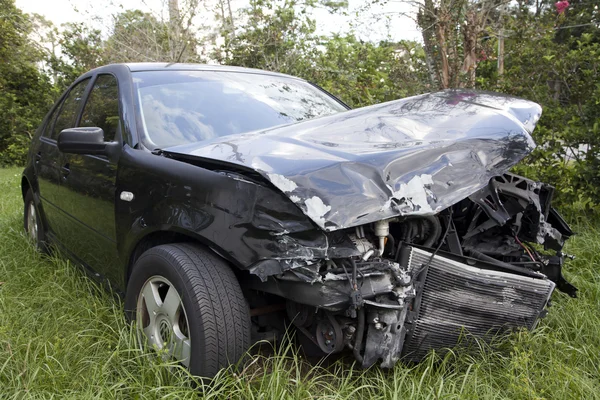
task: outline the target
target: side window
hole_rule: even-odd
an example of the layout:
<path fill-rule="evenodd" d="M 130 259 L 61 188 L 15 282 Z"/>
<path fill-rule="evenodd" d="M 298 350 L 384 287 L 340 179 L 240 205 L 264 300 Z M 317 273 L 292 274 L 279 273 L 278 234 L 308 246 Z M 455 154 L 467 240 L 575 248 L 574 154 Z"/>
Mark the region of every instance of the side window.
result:
<path fill-rule="evenodd" d="M 55 108 L 49 116 L 43 131 L 42 136 L 46 137 L 50 137 L 51 136 L 51 132 L 55 119 L 57 112 L 60 108 L 62 104 L 62 103 Z"/>
<path fill-rule="evenodd" d="M 56 140 L 60 132 L 64 129 L 74 127 L 76 122 L 77 112 L 82 101 L 85 91 L 90 79 L 87 78 L 73 87 L 64 99 L 64 100 L 58 115 L 52 131 L 51 138 Z"/>
<path fill-rule="evenodd" d="M 114 141 L 120 119 L 119 116 L 119 108 L 118 85 L 115 76 L 105 74 L 97 77 L 83 111 L 81 120 L 79 126 L 86 127 L 98 127 L 104 130 L 104 140 L 108 142 Z"/>

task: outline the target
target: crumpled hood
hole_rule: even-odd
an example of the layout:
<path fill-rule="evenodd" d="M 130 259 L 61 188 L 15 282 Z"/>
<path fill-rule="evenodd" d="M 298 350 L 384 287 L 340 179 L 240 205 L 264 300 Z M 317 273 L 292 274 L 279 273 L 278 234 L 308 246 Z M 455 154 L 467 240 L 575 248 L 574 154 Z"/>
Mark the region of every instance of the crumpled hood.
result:
<path fill-rule="evenodd" d="M 541 107 L 536 103 L 495 93 L 461 90 L 449 90 L 384 103 L 297 123 L 254 132 L 226 136 L 210 141 L 168 148 L 163 152 L 174 156 L 178 154 L 221 161 L 253 169 L 262 175 L 301 208 L 308 217 L 324 230 L 330 231 L 364 224 L 401 215 L 432 215 L 460 201 L 485 186 L 492 177 L 504 173 L 536 147 L 530 135 L 541 114 Z"/>

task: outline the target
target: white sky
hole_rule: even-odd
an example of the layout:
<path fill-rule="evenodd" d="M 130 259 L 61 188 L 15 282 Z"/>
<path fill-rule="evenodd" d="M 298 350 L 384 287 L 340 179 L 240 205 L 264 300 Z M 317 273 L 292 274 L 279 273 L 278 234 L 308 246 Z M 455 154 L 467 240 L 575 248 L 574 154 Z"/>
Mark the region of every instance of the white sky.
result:
<path fill-rule="evenodd" d="M 335 33 L 345 33 L 351 30 L 352 21 L 358 21 L 358 25 L 353 29 L 362 40 L 378 41 L 384 39 L 389 35 L 392 40 L 409 39 L 421 41 L 421 35 L 412 19 L 402 15 L 402 11 L 407 14 L 411 9 L 408 4 L 400 0 L 389 0 L 383 5 L 372 6 L 370 10 L 366 12 L 360 10 L 368 1 L 350 0 L 347 11 L 350 16 L 332 15 L 325 10 L 317 10 L 314 15 L 317 23 L 318 33 L 324 34 Z M 110 16 L 123 10 L 130 9 L 140 9 L 144 11 L 149 11 L 157 15 L 166 10 L 164 6 L 166 0 L 36 0 L 16 0 L 16 4 L 23 12 L 40 14 L 57 25 L 67 22 L 87 20 L 96 28 L 102 28 L 105 33 L 110 23 Z M 210 23 L 213 13 L 205 9 L 200 15 L 197 23 Z M 235 9 L 247 6 L 247 0 L 232 0 Z M 207 0 L 202 4 L 209 4 L 211 0 Z M 384 21 L 387 16 L 389 22 Z M 100 18 L 92 22 L 93 18 Z"/>

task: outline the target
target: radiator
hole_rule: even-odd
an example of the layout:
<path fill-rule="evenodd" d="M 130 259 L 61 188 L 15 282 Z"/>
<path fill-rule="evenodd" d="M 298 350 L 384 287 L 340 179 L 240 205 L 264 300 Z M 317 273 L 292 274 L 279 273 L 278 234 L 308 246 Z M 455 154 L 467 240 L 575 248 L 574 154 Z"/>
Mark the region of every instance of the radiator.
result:
<path fill-rule="evenodd" d="M 411 320 L 406 321 L 407 334 L 402 353 L 404 360 L 419 361 L 432 349 L 441 350 L 454 347 L 462 340 L 474 336 L 486 339 L 515 328 L 524 327 L 532 330 L 542 314 L 555 286 L 550 280 L 520 276 L 515 274 L 481 269 L 436 255 L 425 273 L 423 284 L 415 301 Z M 418 269 L 430 259 L 432 253 L 412 247 L 409 259 L 409 267 Z"/>

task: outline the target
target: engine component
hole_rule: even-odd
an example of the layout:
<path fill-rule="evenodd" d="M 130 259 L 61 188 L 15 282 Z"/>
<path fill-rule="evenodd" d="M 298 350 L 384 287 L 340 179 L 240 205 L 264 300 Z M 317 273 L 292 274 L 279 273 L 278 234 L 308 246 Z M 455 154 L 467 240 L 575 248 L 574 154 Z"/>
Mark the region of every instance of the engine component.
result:
<path fill-rule="evenodd" d="M 377 235 L 379 242 L 379 250 L 378 254 L 379 256 L 383 255 L 384 250 L 385 246 L 385 241 L 386 237 L 390 234 L 389 224 L 390 220 L 381 220 L 383 221 L 378 221 L 374 223 L 374 232 L 376 237 Z"/>
<path fill-rule="evenodd" d="M 317 325 L 316 330 L 316 337 L 318 345 L 323 352 L 327 354 L 333 354 L 342 351 L 344 347 L 344 336 L 341 327 L 334 317 L 328 314 L 328 319 L 320 321 Z"/>
<path fill-rule="evenodd" d="M 379 310 L 375 313 L 369 313 L 369 320 L 373 323 L 369 324 L 362 366 L 368 367 L 374 364 L 380 359 L 382 360 L 381 366 L 385 368 L 391 368 L 400 359 L 405 337 L 406 331 L 404 324 L 408 308 L 405 307 L 400 310 Z"/>
<path fill-rule="evenodd" d="M 408 314 L 406 322 L 407 334 L 402 353 L 404 358 L 413 361 L 419 361 L 432 349 L 438 350 L 456 346 L 462 337 L 473 336 L 486 339 L 494 335 L 511 329 L 523 327 L 533 329 L 541 316 L 555 286 L 549 279 L 538 279 L 509 273 L 477 268 L 436 255 L 432 257 L 432 253 L 412 247 L 409 259 L 409 268 L 421 269 L 417 284 L 417 297 L 414 303 L 413 311 Z"/>
<path fill-rule="evenodd" d="M 371 248 L 372 250 L 373 246 L 371 242 L 367 239 L 363 237 L 357 237 L 359 236 L 353 234 L 349 234 L 348 236 L 354 245 L 358 250 L 361 254 L 368 252 Z M 358 230 L 358 228 L 364 228 L 362 227 L 363 226 L 355 228 Z"/>
<path fill-rule="evenodd" d="M 413 217 L 402 221 L 401 228 L 400 239 L 409 243 L 420 243 L 426 247 L 431 247 L 438 241 L 442 233 L 442 228 L 438 217 L 434 216 L 421 216 L 417 217 Z"/>

